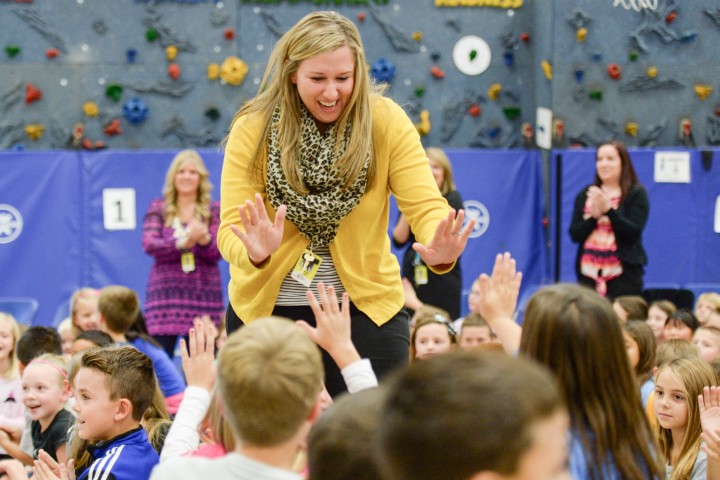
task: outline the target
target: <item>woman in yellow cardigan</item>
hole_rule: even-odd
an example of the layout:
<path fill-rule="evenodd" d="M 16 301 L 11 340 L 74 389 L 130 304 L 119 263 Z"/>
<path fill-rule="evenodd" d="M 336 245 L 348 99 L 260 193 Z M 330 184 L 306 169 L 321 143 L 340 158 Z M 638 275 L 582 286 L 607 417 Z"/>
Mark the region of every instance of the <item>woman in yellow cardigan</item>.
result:
<path fill-rule="evenodd" d="M 371 83 L 358 30 L 350 20 L 334 12 L 314 12 L 303 18 L 281 38 L 272 53 L 257 96 L 236 113 L 227 140 L 221 185 L 221 224 L 218 235 L 218 247 L 231 266 L 227 317 L 228 333 L 244 324 L 272 314 L 314 322 L 307 295 L 321 282 L 339 299 L 346 293 L 351 300 L 352 338 L 362 356 L 369 359 L 379 376 L 408 360 L 409 335 L 398 261 L 391 253 L 388 234 L 389 194 L 393 194 L 418 240 L 413 247 L 436 274 L 449 271 L 465 247 L 473 222 L 463 230 L 463 211 L 454 212 L 438 191 L 416 129 L 399 106 L 381 95 L 381 89 Z M 326 385 L 332 395 L 344 390 L 343 379 L 336 365 L 326 356 Z"/>

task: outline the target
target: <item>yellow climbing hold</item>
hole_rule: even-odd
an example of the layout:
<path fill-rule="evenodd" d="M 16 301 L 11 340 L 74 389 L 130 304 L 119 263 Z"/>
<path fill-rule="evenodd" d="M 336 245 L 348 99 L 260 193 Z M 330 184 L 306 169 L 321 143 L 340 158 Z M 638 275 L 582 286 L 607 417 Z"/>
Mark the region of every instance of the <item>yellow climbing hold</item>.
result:
<path fill-rule="evenodd" d="M 658 72 L 658 70 L 656 66 L 652 66 L 648 68 L 646 72 L 648 78 L 654 78 L 657 76 Z"/>
<path fill-rule="evenodd" d="M 541 68 L 545 76 L 548 80 L 552 80 L 553 76 L 553 71 L 552 66 L 549 61 L 545 60 L 544 59 L 541 63 Z"/>
<path fill-rule="evenodd" d="M 577 29 L 576 33 L 576 37 L 578 42 L 581 43 L 586 39 L 588 32 L 588 30 L 584 27 L 582 27 Z"/>
<path fill-rule="evenodd" d="M 428 134 L 431 129 L 430 114 L 428 110 L 422 110 L 420 114 L 420 122 L 416 123 L 415 122 L 415 126 L 420 136 L 424 136 Z"/>
<path fill-rule="evenodd" d="M 627 122 L 625 126 L 625 132 L 630 136 L 634 138 L 636 137 L 639 129 L 639 127 L 638 123 L 634 122 Z"/>
<path fill-rule="evenodd" d="M 28 124 L 25 128 L 25 132 L 29 139 L 34 141 L 40 139 L 44 133 L 45 127 L 43 124 Z"/>
<path fill-rule="evenodd" d="M 710 85 L 702 84 L 695 84 L 694 89 L 696 94 L 701 100 L 705 100 L 710 94 L 714 88 Z"/>
<path fill-rule="evenodd" d="M 414 41 L 418 42 L 422 41 L 423 37 L 423 33 L 420 31 L 414 31 L 411 36 Z"/>
<path fill-rule="evenodd" d="M 174 61 L 177 56 L 178 51 L 177 47 L 173 45 L 170 45 L 165 48 L 166 58 L 170 61 Z"/>
<path fill-rule="evenodd" d="M 99 113 L 99 108 L 97 104 L 92 101 L 88 101 L 83 104 L 83 105 L 82 109 L 84 114 L 88 117 L 96 117 Z"/>
<path fill-rule="evenodd" d="M 497 83 L 493 83 L 488 89 L 488 96 L 491 100 L 495 100 L 499 97 L 501 90 L 502 92 L 502 88 L 501 84 Z"/>
<path fill-rule="evenodd" d="M 227 83 L 236 86 L 240 85 L 243 82 L 248 71 L 248 66 L 244 61 L 234 56 L 228 56 L 223 62 L 220 68 L 220 78 Z"/>
<path fill-rule="evenodd" d="M 208 65 L 207 72 L 207 76 L 209 80 L 215 80 L 219 77 L 220 71 L 220 66 L 216 63 L 211 63 Z"/>

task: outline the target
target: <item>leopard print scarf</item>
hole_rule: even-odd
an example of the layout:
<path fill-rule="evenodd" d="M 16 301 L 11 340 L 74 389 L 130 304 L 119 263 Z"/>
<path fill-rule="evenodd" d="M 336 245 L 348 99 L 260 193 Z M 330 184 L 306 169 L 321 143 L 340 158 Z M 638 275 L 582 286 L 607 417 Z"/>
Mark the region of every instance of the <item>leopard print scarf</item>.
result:
<path fill-rule="evenodd" d="M 327 246 L 333 241 L 341 220 L 357 206 L 365 190 L 370 157 L 369 152 L 359 176 L 350 188 L 342 190 L 343 181 L 334 170 L 335 131 L 336 124 L 332 125 L 324 136 L 319 132 L 314 118 L 302 107 L 301 134 L 298 150 L 298 159 L 304 183 L 310 193 L 304 195 L 297 192 L 288 184 L 280 161 L 281 157 L 277 126 L 280 118 L 280 109 L 276 108 L 272 117 L 272 124 L 269 132 L 266 188 L 271 205 L 276 209 L 283 204 L 287 206 L 287 217 L 314 246 Z M 338 157 L 344 155 L 352 126 L 348 122 L 338 150 Z"/>

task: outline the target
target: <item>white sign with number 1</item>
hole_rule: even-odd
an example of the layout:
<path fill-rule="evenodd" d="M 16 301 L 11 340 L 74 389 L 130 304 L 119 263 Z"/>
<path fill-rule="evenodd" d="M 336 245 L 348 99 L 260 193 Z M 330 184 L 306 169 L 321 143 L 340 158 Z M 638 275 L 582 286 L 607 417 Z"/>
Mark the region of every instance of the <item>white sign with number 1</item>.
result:
<path fill-rule="evenodd" d="M 134 230 L 136 227 L 136 202 L 135 189 L 131 188 L 107 188 L 103 190 L 103 221 L 105 230 Z"/>

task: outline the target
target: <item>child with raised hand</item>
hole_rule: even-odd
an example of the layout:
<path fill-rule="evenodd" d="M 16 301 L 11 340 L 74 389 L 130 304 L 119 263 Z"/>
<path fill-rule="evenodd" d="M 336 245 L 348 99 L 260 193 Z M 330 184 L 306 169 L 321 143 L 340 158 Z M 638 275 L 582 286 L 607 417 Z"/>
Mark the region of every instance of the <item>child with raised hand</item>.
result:
<path fill-rule="evenodd" d="M 22 390 L 16 354 L 16 347 L 20 334 L 20 327 L 13 316 L 0 311 L 0 430 L 0 452 L 0 459 L 10 458 L 18 445 L 12 441 L 7 431 L 22 431 L 25 425 L 25 414 L 22 402 Z M 4 449 L 7 445 L 9 450 Z"/>
<path fill-rule="evenodd" d="M 646 321 L 651 328 L 656 338 L 656 344 L 659 345 L 665 341 L 664 332 L 665 324 L 669 316 L 677 310 L 674 304 L 668 300 L 658 300 L 651 303 L 648 310 L 648 317 Z"/>
<path fill-rule="evenodd" d="M 70 312 L 73 326 L 76 331 L 76 334 L 82 331 L 99 329 L 98 302 L 100 293 L 97 289 L 84 287 L 77 290 L 72 294 L 70 301 Z"/>
<path fill-rule="evenodd" d="M 23 373 L 22 381 L 23 401 L 29 416 L 32 420 L 31 427 L 31 432 L 34 451 L 33 456 L 36 460 L 40 450 L 44 450 L 55 460 L 62 463 L 67 462 L 67 433 L 74 420 L 73 415 L 64 408 L 70 394 L 70 387 L 67 378 L 67 364 L 62 356 L 48 354 L 44 354 L 29 363 Z"/>
<path fill-rule="evenodd" d="M 690 358 L 678 358 L 662 366 L 656 375 L 655 408 L 658 424 L 656 432 L 660 446 L 660 451 L 664 456 L 666 464 L 666 478 L 672 480 L 704 480 L 711 477 L 707 475 L 707 460 L 705 451 L 701 449 L 701 435 L 702 431 L 699 401 L 705 386 L 717 386 L 717 376 L 709 365 L 701 360 Z"/>

